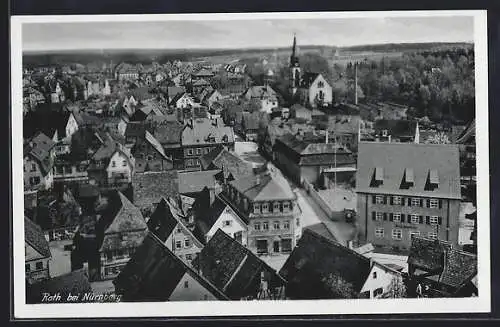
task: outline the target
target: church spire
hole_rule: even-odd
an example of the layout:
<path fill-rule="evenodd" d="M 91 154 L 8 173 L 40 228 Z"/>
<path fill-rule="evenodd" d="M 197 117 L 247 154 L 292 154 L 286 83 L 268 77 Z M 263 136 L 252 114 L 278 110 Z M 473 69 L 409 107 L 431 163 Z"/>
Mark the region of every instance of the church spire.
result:
<path fill-rule="evenodd" d="M 296 35 L 294 32 L 293 44 L 292 49 L 292 53 L 290 59 L 290 66 L 297 66 L 299 65 L 298 60 L 296 48 Z"/>

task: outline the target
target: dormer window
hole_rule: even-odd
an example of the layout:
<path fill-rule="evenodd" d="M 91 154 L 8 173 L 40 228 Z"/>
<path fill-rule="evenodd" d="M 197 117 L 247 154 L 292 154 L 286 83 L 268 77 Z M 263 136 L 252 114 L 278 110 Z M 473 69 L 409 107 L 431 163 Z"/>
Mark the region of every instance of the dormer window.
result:
<path fill-rule="evenodd" d="M 381 167 L 376 167 L 374 170 L 373 177 L 372 175 L 371 187 L 377 187 L 383 184 L 384 175 L 383 168 Z"/>
<path fill-rule="evenodd" d="M 436 169 L 433 169 L 429 170 L 428 176 L 426 181 L 425 190 L 427 190 L 431 191 L 438 187 L 439 185 L 439 179 L 438 172 Z"/>
<path fill-rule="evenodd" d="M 404 172 L 400 187 L 402 189 L 408 189 L 412 186 L 414 186 L 414 173 L 412 168 L 406 168 Z"/>

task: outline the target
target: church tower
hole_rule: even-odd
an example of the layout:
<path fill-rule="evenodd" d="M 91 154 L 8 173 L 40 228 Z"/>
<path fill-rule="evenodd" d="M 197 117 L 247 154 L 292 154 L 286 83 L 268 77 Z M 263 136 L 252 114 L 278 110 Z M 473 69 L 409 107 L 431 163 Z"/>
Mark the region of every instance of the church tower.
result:
<path fill-rule="evenodd" d="M 294 33 L 294 35 L 293 44 L 291 57 L 290 58 L 290 91 L 292 95 L 295 95 L 299 86 L 301 77 L 301 71 L 299 62 L 296 50 L 296 37 Z"/>

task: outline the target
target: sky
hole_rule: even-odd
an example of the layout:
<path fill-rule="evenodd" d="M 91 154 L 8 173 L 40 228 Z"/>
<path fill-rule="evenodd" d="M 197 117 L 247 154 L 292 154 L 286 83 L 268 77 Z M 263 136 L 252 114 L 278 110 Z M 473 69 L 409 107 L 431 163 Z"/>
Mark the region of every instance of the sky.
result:
<path fill-rule="evenodd" d="M 355 45 L 389 43 L 440 42 L 472 42 L 474 21 L 472 16 L 395 17 L 296 19 L 220 20 L 126 22 L 88 22 L 24 23 L 22 29 L 23 51 L 30 51 L 104 49 L 172 49 L 195 48 L 240 48 L 285 47 L 290 46 L 294 32 L 297 36 L 297 44 L 305 45 L 350 46 Z"/>

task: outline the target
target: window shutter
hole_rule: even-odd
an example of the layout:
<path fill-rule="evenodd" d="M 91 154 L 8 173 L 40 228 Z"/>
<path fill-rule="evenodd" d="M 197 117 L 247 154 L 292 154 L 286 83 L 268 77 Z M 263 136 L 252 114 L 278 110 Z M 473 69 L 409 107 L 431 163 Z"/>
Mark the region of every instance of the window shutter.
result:
<path fill-rule="evenodd" d="M 401 214 L 401 223 L 404 223 L 405 221 L 405 214 Z"/>
<path fill-rule="evenodd" d="M 430 223 L 430 216 L 426 216 L 426 224 L 429 225 Z"/>
<path fill-rule="evenodd" d="M 442 223 L 442 217 L 438 217 L 438 224 L 441 225 Z"/>
<path fill-rule="evenodd" d="M 383 216 L 383 220 L 386 221 L 387 221 L 387 213 L 384 213 Z"/>
<path fill-rule="evenodd" d="M 383 196 L 383 203 L 386 204 L 387 204 L 387 196 Z"/>
<path fill-rule="evenodd" d="M 389 219 L 392 223 L 393 219 L 393 213 L 390 213 L 389 215 Z"/>
<path fill-rule="evenodd" d="M 438 202 L 439 204 L 439 209 L 443 208 L 442 207 L 442 201 L 440 198 Z"/>
<path fill-rule="evenodd" d="M 411 206 L 411 198 L 409 198 L 411 197 L 407 198 L 408 202 L 408 206 Z"/>
<path fill-rule="evenodd" d="M 393 198 L 394 197 L 390 196 L 390 205 L 393 205 Z"/>
<path fill-rule="evenodd" d="M 423 217 L 421 214 L 419 217 L 419 224 L 422 224 L 423 222 Z"/>
<path fill-rule="evenodd" d="M 376 195 L 373 195 L 372 198 L 372 204 L 375 204 L 376 202 Z"/>
<path fill-rule="evenodd" d="M 372 215 L 372 220 L 376 220 L 376 214 L 373 210 Z"/>
<path fill-rule="evenodd" d="M 430 208 L 430 199 L 427 199 L 426 202 L 426 207 L 429 208 Z"/>

